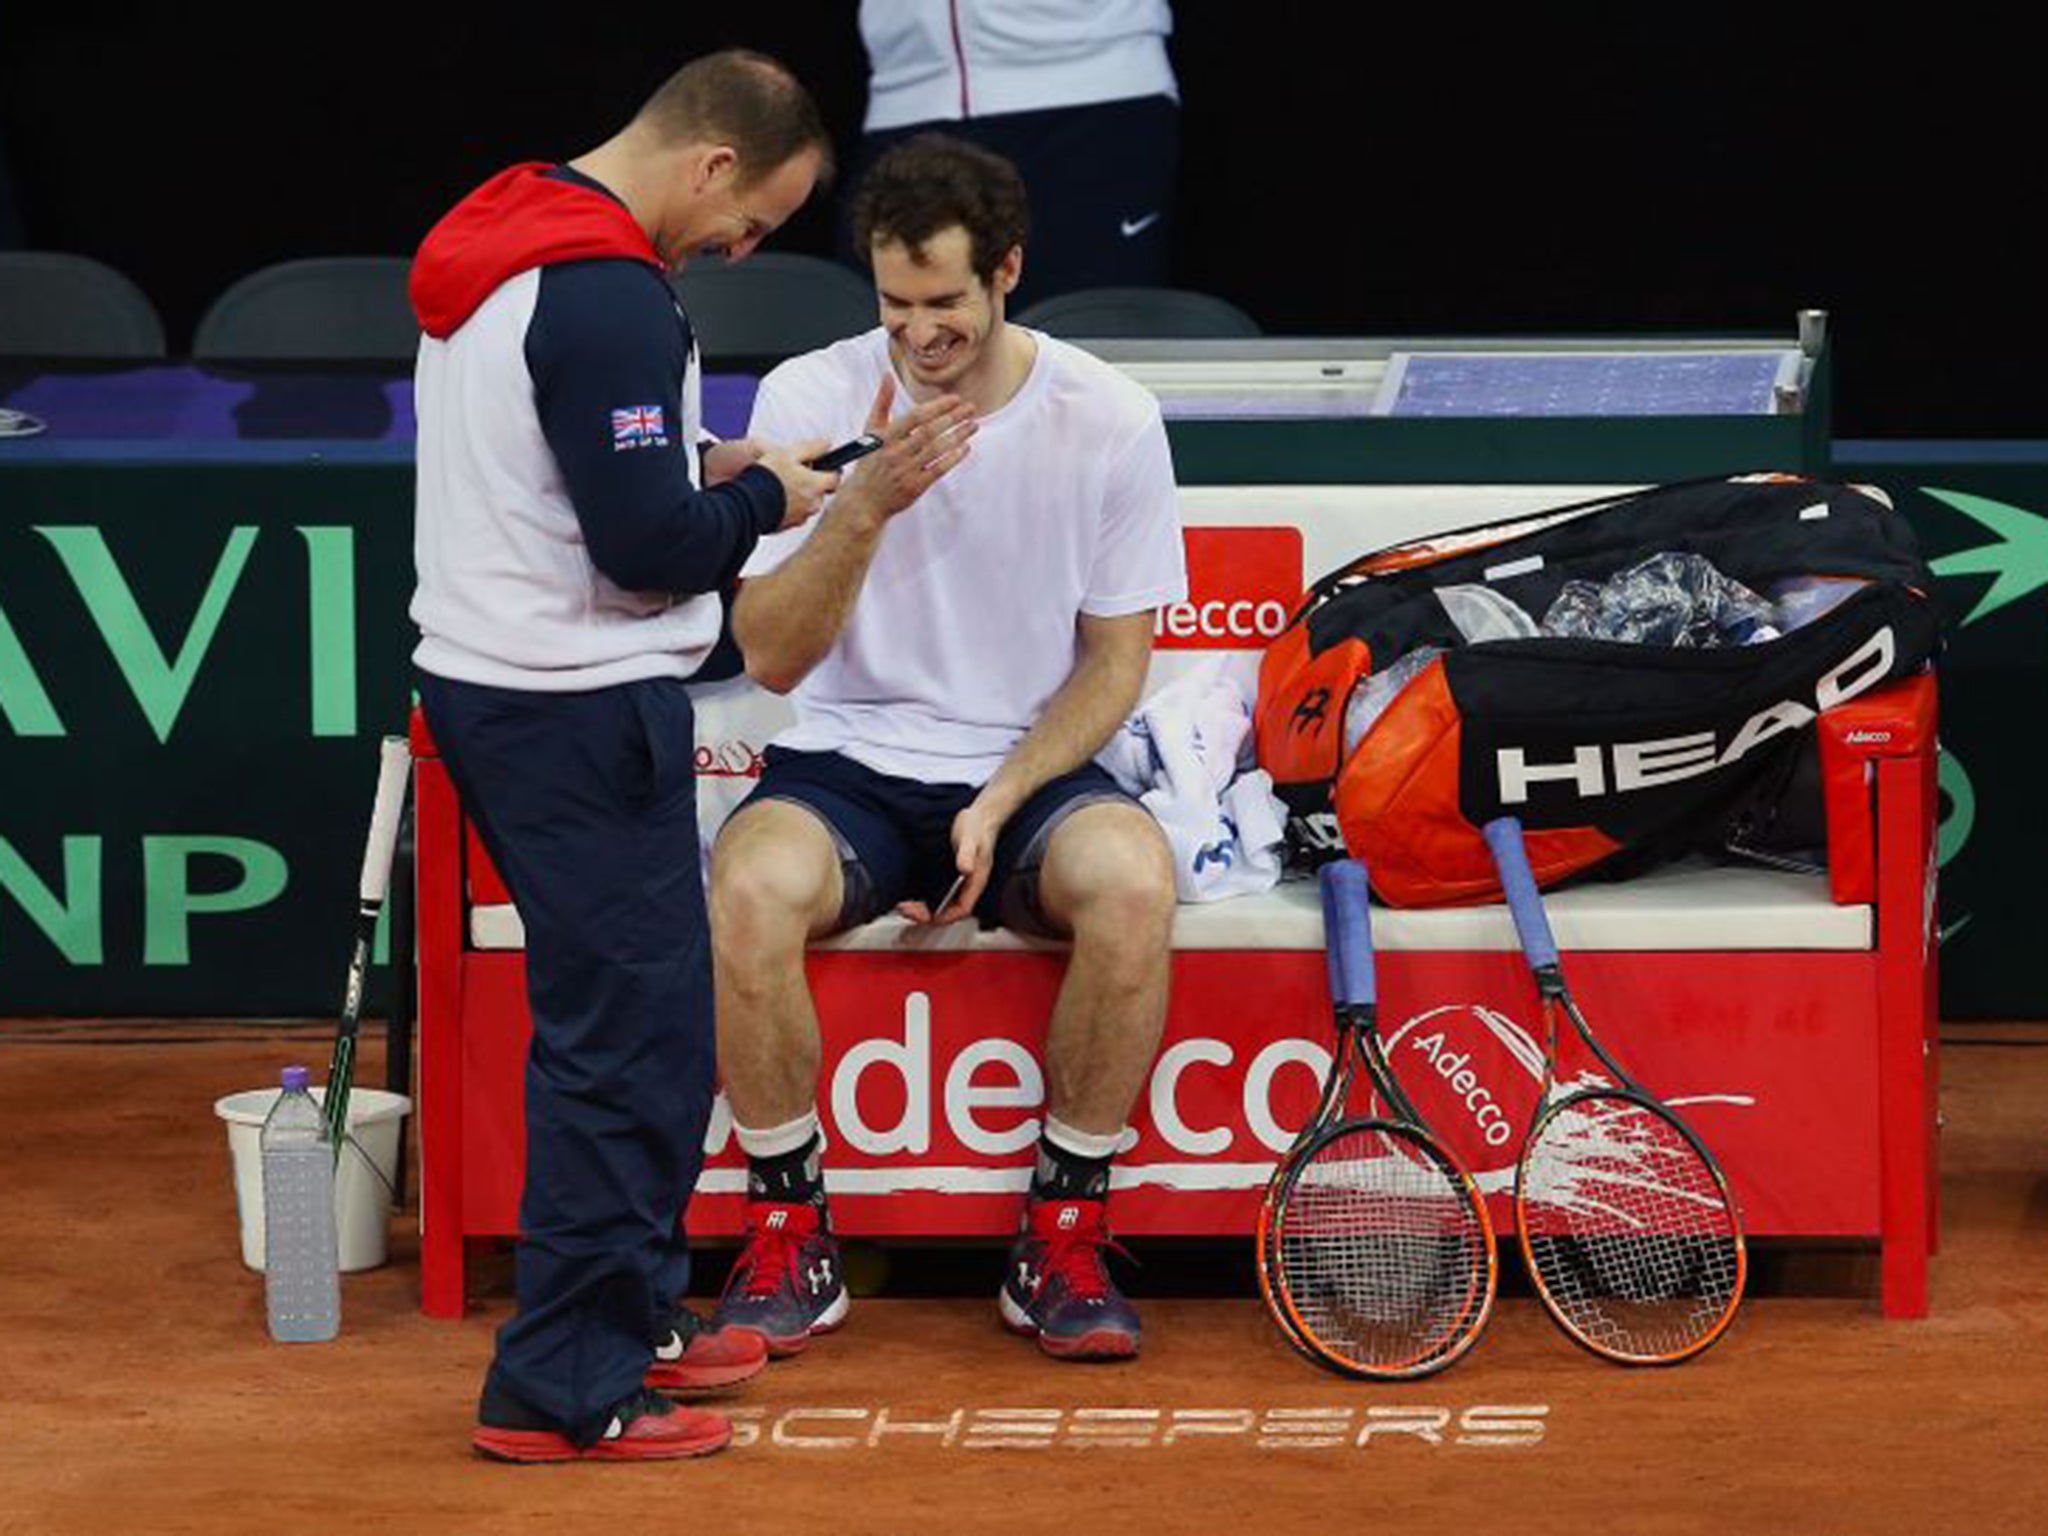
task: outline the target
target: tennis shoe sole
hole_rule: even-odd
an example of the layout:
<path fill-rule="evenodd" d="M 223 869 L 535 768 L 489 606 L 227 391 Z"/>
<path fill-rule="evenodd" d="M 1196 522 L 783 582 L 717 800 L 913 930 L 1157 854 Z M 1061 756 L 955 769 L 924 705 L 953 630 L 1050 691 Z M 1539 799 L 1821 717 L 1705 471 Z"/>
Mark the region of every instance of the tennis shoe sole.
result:
<path fill-rule="evenodd" d="M 792 1335 L 776 1336 L 742 1323 L 729 1323 L 724 1325 L 729 1331 L 749 1333 L 764 1340 L 769 1359 L 787 1359 L 802 1353 L 814 1338 L 837 1331 L 845 1322 L 850 1310 L 850 1298 L 843 1289 L 806 1330 Z"/>
<path fill-rule="evenodd" d="M 1004 1291 L 998 1297 L 1000 1314 L 1005 1325 L 1010 1331 L 1036 1340 L 1041 1350 L 1050 1357 L 1064 1361 L 1118 1361 L 1137 1357 L 1140 1347 L 1140 1336 L 1121 1329 L 1096 1329 L 1071 1337 L 1058 1337 L 1045 1332 Z"/>
<path fill-rule="evenodd" d="M 539 1465 L 579 1461 L 624 1462 L 684 1459 L 710 1454 L 725 1448 L 732 1439 L 732 1425 L 720 1414 L 679 1411 L 666 1417 L 636 1420 L 623 1434 L 580 1447 L 562 1433 L 546 1430 L 516 1430 L 480 1426 L 473 1432 L 472 1447 L 482 1458 L 506 1464 Z"/>

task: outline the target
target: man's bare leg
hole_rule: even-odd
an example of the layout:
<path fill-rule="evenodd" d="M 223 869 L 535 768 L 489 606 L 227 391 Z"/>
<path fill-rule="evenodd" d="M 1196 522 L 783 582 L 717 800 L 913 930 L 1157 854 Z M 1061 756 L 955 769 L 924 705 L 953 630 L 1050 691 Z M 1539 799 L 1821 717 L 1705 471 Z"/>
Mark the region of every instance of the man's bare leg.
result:
<path fill-rule="evenodd" d="M 722 830 L 713 856 L 710 906 L 717 1002 L 717 1046 L 720 1069 L 734 1118 L 740 1125 L 763 1128 L 784 1124 L 814 1110 L 820 1058 L 819 1028 L 804 969 L 805 943 L 832 923 L 842 902 L 842 873 L 831 833 L 811 812 L 793 803 L 769 800 L 743 808 Z"/>
<path fill-rule="evenodd" d="M 757 1332 L 774 1355 L 791 1355 L 844 1319 L 849 1304 L 825 1205 L 816 1099 L 821 1053 L 819 1027 L 804 968 L 805 942 L 830 928 L 842 905 L 843 877 L 833 835 L 811 811 L 789 802 L 767 800 L 746 807 L 722 830 L 712 861 L 711 913 L 720 1069 L 749 1171 L 748 1238 L 717 1309 L 716 1326 Z"/>
<path fill-rule="evenodd" d="M 1047 917 L 1072 934 L 1071 958 L 1052 1016 L 1047 1040 L 1048 1112 L 1021 1235 L 1012 1250 L 999 1307 L 1008 1326 L 1034 1336 L 1043 1351 L 1061 1359 L 1120 1359 L 1137 1354 L 1142 1331 L 1138 1315 L 1111 1280 L 1103 1259 L 1108 1240 L 1105 1210 L 1110 1164 L 1131 1106 L 1150 1073 L 1165 1023 L 1175 889 L 1166 840 L 1146 812 L 1130 804 L 1102 803 L 1074 811 L 1053 833 L 1040 877 L 1039 900 Z"/>
<path fill-rule="evenodd" d="M 1050 1116 L 1060 1124 L 1090 1137 L 1118 1136 L 1156 1058 L 1167 1011 L 1171 934 L 1176 898 L 1169 847 L 1150 815 L 1132 804 L 1102 803 L 1083 807 L 1060 823 L 1050 840 L 1040 879 L 1040 900 L 1047 917 L 1072 935 L 1071 960 L 1052 1014 L 1046 1048 Z"/>

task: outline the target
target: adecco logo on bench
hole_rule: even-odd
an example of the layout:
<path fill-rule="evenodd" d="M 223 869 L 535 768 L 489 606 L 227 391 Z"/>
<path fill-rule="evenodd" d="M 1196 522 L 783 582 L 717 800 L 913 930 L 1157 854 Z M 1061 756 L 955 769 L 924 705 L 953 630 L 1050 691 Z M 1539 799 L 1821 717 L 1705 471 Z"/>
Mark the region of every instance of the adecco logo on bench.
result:
<path fill-rule="evenodd" d="M 1303 545 L 1300 530 L 1288 527 L 1217 528 L 1191 526 L 1184 531 L 1189 580 L 1189 598 L 1159 610 L 1155 623 L 1155 639 L 1159 649 L 1261 649 L 1285 628 L 1288 617 L 1303 588 Z"/>
<path fill-rule="evenodd" d="M 978 1016 L 972 1039 L 934 1017 L 934 997 L 914 990 L 903 997 L 901 1029 L 864 1038 L 825 1064 L 819 1102 L 828 1130 L 834 1188 L 843 1193 L 993 1193 L 1022 1188 L 1029 1169 L 1013 1161 L 1036 1142 L 1046 1087 L 1037 1047 L 1042 1021 Z M 1205 1033 L 1169 1040 L 1158 1058 L 1125 1137 L 1117 1182 L 1184 1191 L 1258 1189 L 1311 1111 L 1331 1057 L 1327 1045 L 1294 1034 L 1257 1039 L 1248 1028 L 1229 1037 Z M 1466 1158 L 1483 1189 L 1510 1189 L 1522 1132 L 1530 1121 L 1542 1075 L 1542 1048 L 1530 1030 L 1499 1010 L 1474 1003 L 1425 1009 L 1386 1031 L 1387 1057 L 1424 1116 Z M 707 1152 L 723 1164 L 735 1163 L 730 1113 L 721 1094 L 708 1129 Z M 699 1188 L 710 1194 L 743 1189 L 744 1170 L 728 1165 L 708 1170 Z M 1672 1096 L 1673 1105 L 1709 1102 L 1747 1108 L 1757 1102 L 1750 1093 Z"/>

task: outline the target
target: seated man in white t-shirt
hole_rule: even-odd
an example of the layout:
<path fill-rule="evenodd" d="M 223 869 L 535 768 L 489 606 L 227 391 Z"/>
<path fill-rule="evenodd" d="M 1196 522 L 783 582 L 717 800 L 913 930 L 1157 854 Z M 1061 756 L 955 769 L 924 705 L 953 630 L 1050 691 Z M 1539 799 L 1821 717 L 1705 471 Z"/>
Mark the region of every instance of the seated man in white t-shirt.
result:
<path fill-rule="evenodd" d="M 736 603 L 733 628 L 751 677 L 793 697 L 798 722 L 770 747 L 760 785 L 723 829 L 713 858 L 712 903 L 720 1066 L 750 1172 L 748 1238 L 718 1310 L 720 1324 L 757 1330 L 783 1355 L 843 1321 L 848 1303 L 825 1203 L 816 1102 L 821 1043 L 803 966 L 805 943 L 896 908 L 918 922 L 974 919 L 1072 940 L 1046 1043 L 1049 1101 L 1032 1188 L 999 1302 L 1005 1322 L 1060 1358 L 1127 1357 L 1138 1350 L 1139 1320 L 1103 1266 L 1110 1161 L 1157 1050 L 1166 1011 L 1174 885 L 1167 843 L 1149 817 L 1092 759 L 1140 699 L 1157 609 L 1186 595 L 1183 546 L 1169 449 L 1157 403 L 1144 389 L 1073 345 L 1004 323 L 1004 302 L 1021 274 L 1027 210 L 1022 182 L 1005 159 L 937 134 L 897 146 L 862 181 L 855 218 L 879 291 L 882 327 L 781 365 L 762 383 L 749 435 L 770 441 L 841 441 L 951 392 L 973 410 L 972 422 L 942 432 L 950 416 L 910 434 L 946 473 L 905 511 L 884 518 L 866 509 L 885 500 L 839 494 L 813 524 L 758 545 Z M 885 458 L 848 474 L 886 472 Z"/>

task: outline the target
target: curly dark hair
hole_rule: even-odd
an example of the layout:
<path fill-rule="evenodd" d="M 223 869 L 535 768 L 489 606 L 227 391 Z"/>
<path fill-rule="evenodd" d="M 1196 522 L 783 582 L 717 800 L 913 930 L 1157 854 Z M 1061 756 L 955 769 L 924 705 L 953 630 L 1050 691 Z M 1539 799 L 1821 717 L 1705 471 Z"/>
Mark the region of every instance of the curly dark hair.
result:
<path fill-rule="evenodd" d="M 1009 250 L 1023 244 L 1029 228 L 1029 203 L 1021 178 L 1009 160 L 979 146 L 948 135 L 927 132 L 895 145 L 878 158 L 863 176 L 853 204 L 853 230 L 858 249 L 869 253 L 877 243 L 899 242 L 915 252 L 936 235 L 957 225 L 969 235 L 971 264 L 977 277 L 986 285 Z"/>

